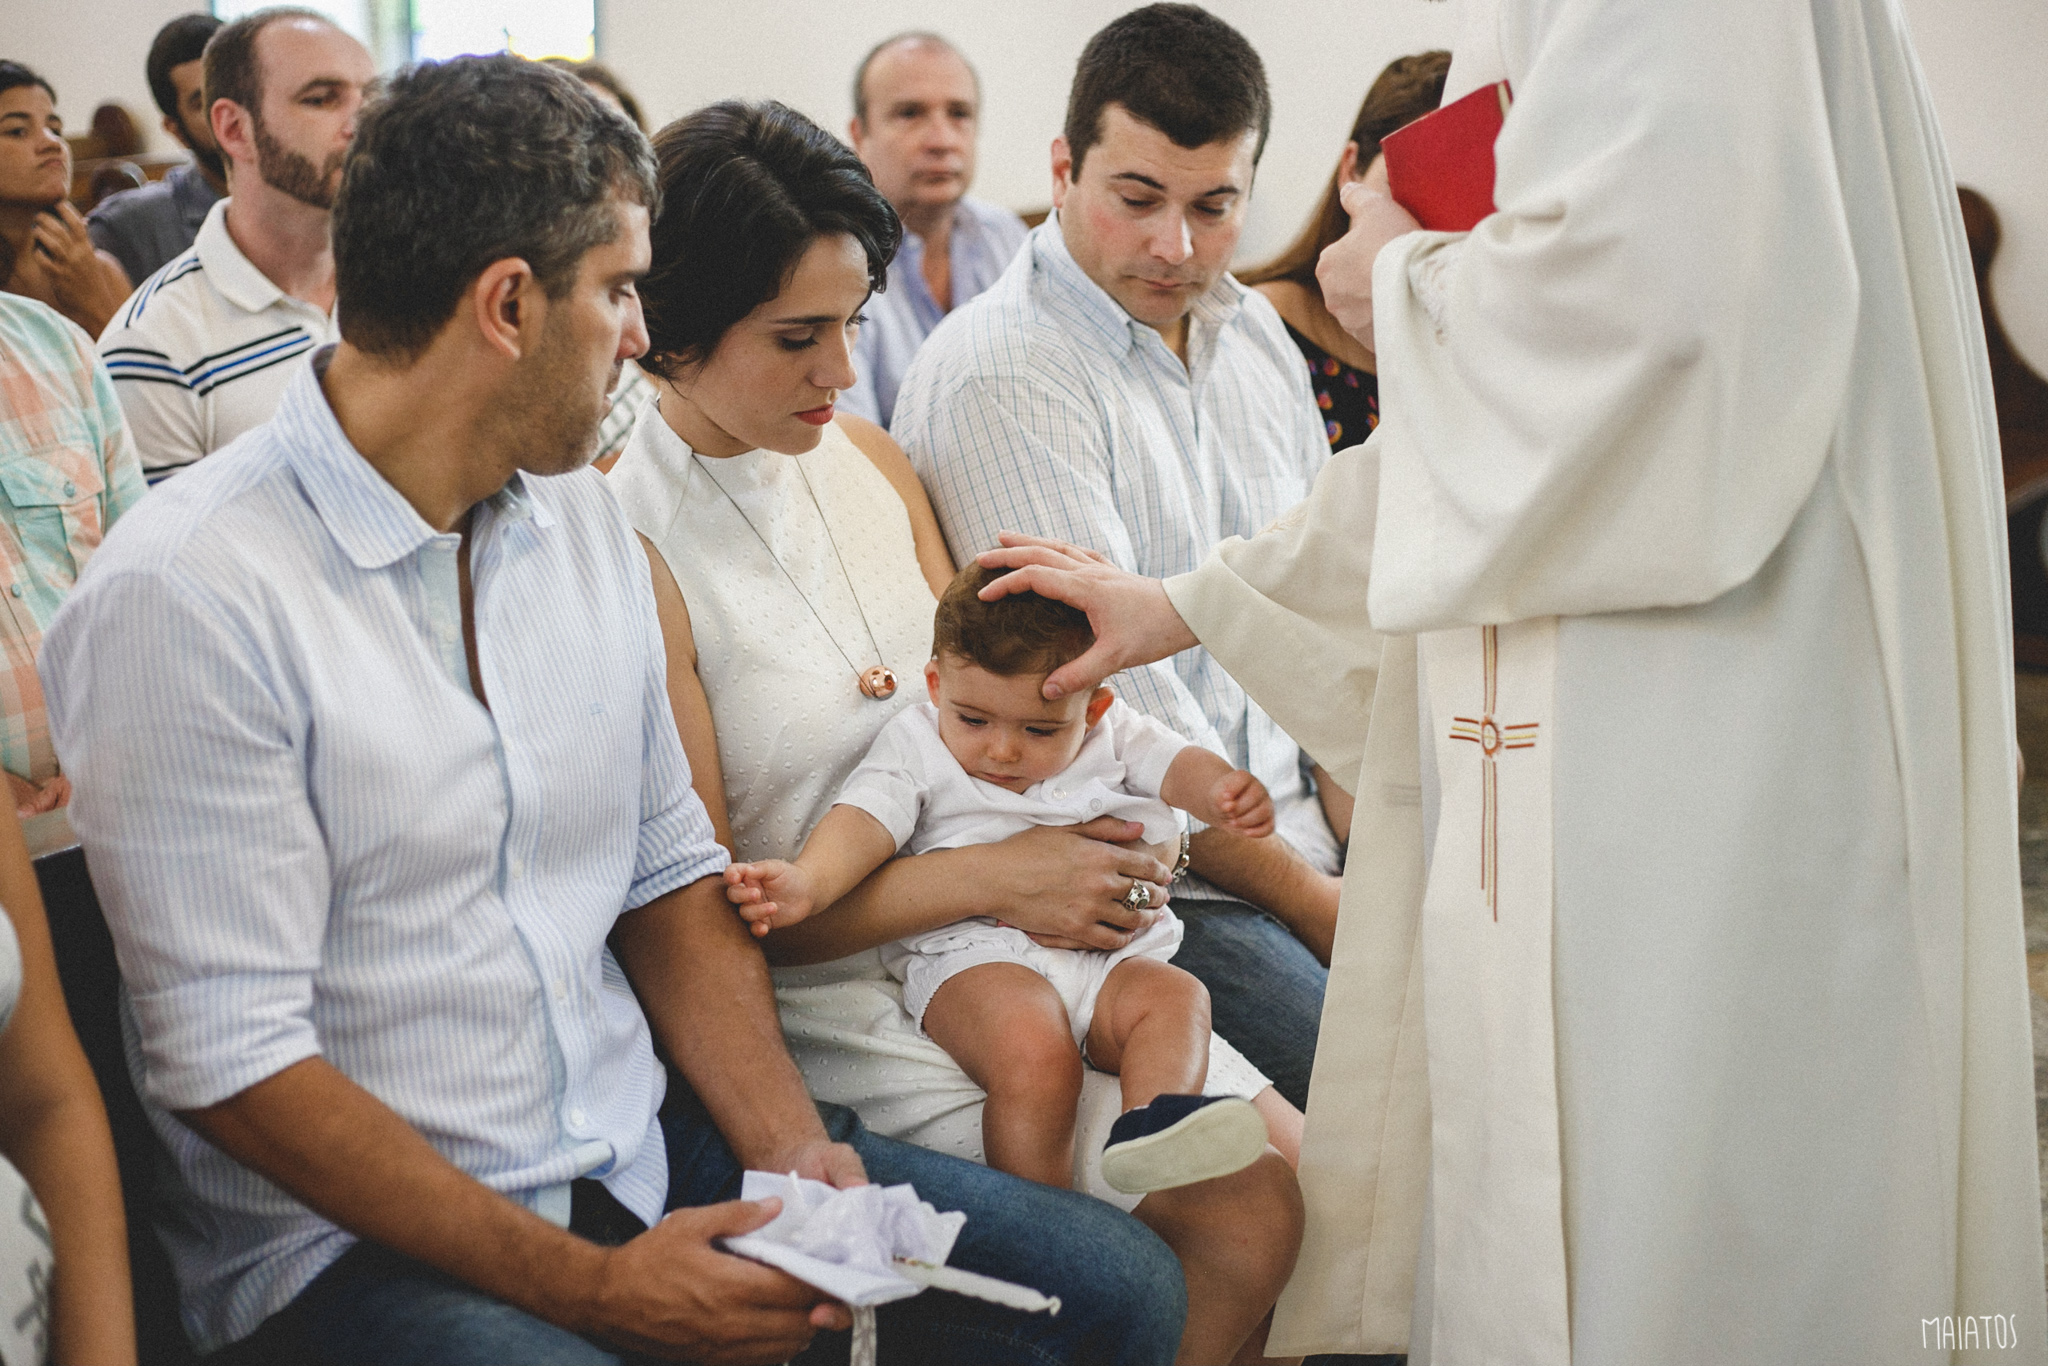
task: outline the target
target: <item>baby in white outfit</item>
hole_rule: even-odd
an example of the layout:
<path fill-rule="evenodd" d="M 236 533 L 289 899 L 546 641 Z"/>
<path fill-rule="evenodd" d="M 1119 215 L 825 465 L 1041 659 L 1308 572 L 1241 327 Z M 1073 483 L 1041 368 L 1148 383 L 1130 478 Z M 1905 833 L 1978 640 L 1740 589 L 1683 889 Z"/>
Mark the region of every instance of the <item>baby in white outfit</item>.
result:
<path fill-rule="evenodd" d="M 925 669 L 931 704 L 907 708 L 884 728 L 796 859 L 734 864 L 727 871 L 728 894 L 758 935 L 824 910 L 893 855 L 998 841 L 1033 825 L 1072 825 L 1106 815 L 1144 824 L 1147 842 L 1170 840 L 1182 826 L 1176 808 L 1249 837 L 1271 834 L 1272 800 L 1257 779 L 1118 701 L 1107 687 L 1050 701 L 1040 693 L 1045 677 L 1094 643 L 1084 614 L 1028 592 L 982 602 L 978 591 L 1002 574 L 971 564 L 950 585 L 935 615 L 934 656 Z M 987 1093 L 983 1116 L 984 1151 L 990 1166 L 1058 1186 L 1068 1183 L 1083 1059 L 1119 1076 L 1126 1112 L 1113 1127 L 1102 1164 L 1108 1184 L 1131 1193 L 1168 1188 L 1238 1171 L 1264 1152 L 1265 1122 L 1242 1097 L 1202 1097 L 1210 1026 L 1206 988 L 1168 961 L 1182 939 L 1179 921 L 1164 911 L 1153 924 L 1118 951 L 1048 946 L 1001 922 L 975 917 L 887 946 L 882 961 L 903 984 L 905 1007 Z"/>

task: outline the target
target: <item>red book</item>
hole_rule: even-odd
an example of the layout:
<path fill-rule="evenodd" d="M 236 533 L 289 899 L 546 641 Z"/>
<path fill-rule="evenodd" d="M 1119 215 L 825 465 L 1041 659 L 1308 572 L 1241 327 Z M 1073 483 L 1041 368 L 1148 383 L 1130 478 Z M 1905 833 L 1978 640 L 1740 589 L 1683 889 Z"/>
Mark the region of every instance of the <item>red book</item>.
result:
<path fill-rule="evenodd" d="M 1382 142 L 1391 196 L 1412 214 L 1426 230 L 1466 232 L 1494 211 L 1495 143 L 1512 100 L 1509 84 L 1505 80 L 1479 89 L 1388 134 Z"/>

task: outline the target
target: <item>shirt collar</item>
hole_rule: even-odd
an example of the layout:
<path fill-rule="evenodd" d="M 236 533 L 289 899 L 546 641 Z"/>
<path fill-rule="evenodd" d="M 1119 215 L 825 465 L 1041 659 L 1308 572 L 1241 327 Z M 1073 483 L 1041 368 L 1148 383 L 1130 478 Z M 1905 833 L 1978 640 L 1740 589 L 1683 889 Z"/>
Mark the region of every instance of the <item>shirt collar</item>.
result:
<path fill-rule="evenodd" d="M 1079 267 L 1067 247 L 1055 211 L 1030 235 L 1028 242 L 1036 268 L 1042 272 L 1052 287 L 1068 299 L 1085 330 L 1115 355 L 1122 355 L 1139 342 L 1139 329 L 1158 337 L 1156 330 L 1134 318 Z M 1204 339 L 1240 315 L 1247 289 L 1227 272 L 1190 306 L 1189 356 L 1206 349 Z"/>
<path fill-rule="evenodd" d="M 270 426 L 322 523 L 354 564 L 364 570 L 382 569 L 413 553 L 440 535 L 347 439 L 319 383 L 336 348 L 332 343 L 317 350 L 288 384 Z M 529 519 L 536 528 L 552 527 L 555 518 L 532 495 L 523 475 L 516 471 L 504 487 L 485 501 L 497 519 L 508 524 Z"/>
<path fill-rule="evenodd" d="M 196 238 L 197 252 L 208 281 L 221 295 L 246 312 L 260 313 L 284 297 L 283 291 L 248 260 L 233 239 L 226 222 L 227 209 L 232 199 L 222 198 L 209 210 Z"/>

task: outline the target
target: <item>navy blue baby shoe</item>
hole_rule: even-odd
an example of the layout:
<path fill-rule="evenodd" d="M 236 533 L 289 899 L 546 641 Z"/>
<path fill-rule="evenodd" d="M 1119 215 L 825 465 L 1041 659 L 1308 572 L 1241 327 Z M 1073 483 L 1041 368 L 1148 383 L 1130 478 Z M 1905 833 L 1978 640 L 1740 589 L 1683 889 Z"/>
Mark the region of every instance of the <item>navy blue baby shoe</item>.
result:
<path fill-rule="evenodd" d="M 1113 1125 L 1103 1152 L 1102 1170 L 1105 1181 L 1119 1192 L 1135 1194 L 1178 1187 L 1234 1173 L 1254 1163 L 1266 1149 L 1267 1127 L 1254 1106 L 1242 1097 L 1167 1094 L 1123 1114 Z"/>

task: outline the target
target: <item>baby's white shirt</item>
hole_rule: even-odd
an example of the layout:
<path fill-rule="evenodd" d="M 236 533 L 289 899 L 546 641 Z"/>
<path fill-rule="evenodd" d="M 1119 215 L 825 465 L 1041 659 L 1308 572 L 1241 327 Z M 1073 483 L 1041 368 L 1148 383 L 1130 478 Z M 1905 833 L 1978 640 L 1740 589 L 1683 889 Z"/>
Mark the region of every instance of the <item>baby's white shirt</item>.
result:
<path fill-rule="evenodd" d="M 1190 741 L 1117 699 L 1088 733 L 1074 760 L 1059 773 L 1017 793 L 968 775 L 940 739 L 937 708 L 928 702 L 905 708 L 881 730 L 861 763 L 846 780 L 836 801 L 868 812 L 885 826 L 901 851 L 911 854 L 995 842 L 1034 826 L 1075 824 L 1106 815 L 1145 824 L 1145 841 L 1158 844 L 1179 835 L 1184 817 L 1157 795 L 1169 765 Z"/>

